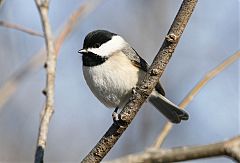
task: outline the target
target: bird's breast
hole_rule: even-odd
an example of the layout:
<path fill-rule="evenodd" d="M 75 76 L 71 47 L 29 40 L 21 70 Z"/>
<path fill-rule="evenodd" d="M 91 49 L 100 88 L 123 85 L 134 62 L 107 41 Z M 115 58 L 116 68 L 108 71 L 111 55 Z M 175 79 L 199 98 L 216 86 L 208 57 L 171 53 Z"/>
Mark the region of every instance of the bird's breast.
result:
<path fill-rule="evenodd" d="M 127 99 L 133 87 L 135 87 L 140 78 L 141 75 L 139 75 L 139 69 L 133 65 L 129 59 L 121 52 L 117 54 L 115 54 L 109 58 L 103 63 L 97 66 L 90 67 L 84 66 L 83 67 L 84 76 L 87 83 L 89 87 L 96 97 L 104 104 L 108 107 L 116 107 L 120 105 Z"/>

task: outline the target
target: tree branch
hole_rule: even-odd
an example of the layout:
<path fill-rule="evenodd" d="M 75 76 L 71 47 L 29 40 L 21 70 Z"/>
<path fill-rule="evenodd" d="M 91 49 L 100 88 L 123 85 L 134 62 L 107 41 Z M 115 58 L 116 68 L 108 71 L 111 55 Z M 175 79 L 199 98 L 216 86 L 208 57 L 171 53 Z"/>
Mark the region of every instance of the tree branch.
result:
<path fill-rule="evenodd" d="M 18 86 L 26 77 L 29 74 L 44 64 L 45 58 L 45 49 L 41 49 L 37 54 L 33 55 L 33 56 L 28 63 L 24 65 L 6 81 L 0 89 L 0 111 L 16 90 Z M 64 25 L 61 31 L 58 35 L 54 41 L 57 56 L 59 53 L 59 51 L 64 41 L 67 37 L 72 31 L 76 24 L 78 19 L 86 15 L 92 11 L 94 9 L 95 9 L 98 3 L 92 4 L 86 1 L 84 4 L 80 5 L 80 7 L 72 13 Z"/>
<path fill-rule="evenodd" d="M 226 68 L 238 59 L 240 58 L 240 51 L 237 51 L 236 53 L 228 58 L 219 65 L 205 75 L 202 80 L 198 82 L 196 86 L 192 89 L 184 99 L 179 105 L 179 107 L 184 109 L 193 99 L 196 95 L 201 89 L 204 86 L 213 78 L 216 76 Z M 173 125 L 170 123 L 168 122 L 167 121 L 153 146 L 153 148 L 159 148 L 162 144 L 166 138 L 172 128 Z"/>
<path fill-rule="evenodd" d="M 148 149 L 144 152 L 138 154 L 134 154 L 130 155 L 110 161 L 107 161 L 107 163 L 134 163 L 141 162 L 148 163 L 153 162 L 166 163 L 171 162 L 184 161 L 196 159 L 213 157 L 220 156 L 227 156 L 238 162 L 240 162 L 240 136 L 235 137 L 229 140 L 213 144 L 205 145 L 201 146 L 185 147 L 181 147 L 169 149 L 165 149 L 153 148 Z"/>
<path fill-rule="evenodd" d="M 126 124 L 121 127 L 113 123 L 105 134 L 97 144 L 83 160 L 82 162 L 100 162 L 110 150 L 124 132 L 135 116 L 144 102 L 152 91 L 157 83 L 171 57 L 183 32 L 190 17 L 195 7 L 197 0 L 184 0 L 178 13 L 174 20 L 174 21 L 165 39 L 163 44 L 155 58 L 146 75 L 143 81 L 133 90 L 133 94 L 130 100 L 120 113 L 120 117 Z"/>
<path fill-rule="evenodd" d="M 8 28 L 14 29 L 34 36 L 44 37 L 42 36 L 44 35 L 40 33 L 27 28 L 21 26 L 16 24 L 11 23 L 1 20 L 0 21 L 0 26 L 2 26 Z"/>
<path fill-rule="evenodd" d="M 53 40 L 53 36 L 52 32 L 48 15 L 49 1 L 47 0 L 35 0 L 36 5 L 39 11 L 39 13 L 41 18 L 44 34 L 47 53 L 46 66 L 47 75 L 46 88 L 46 100 L 45 107 L 43 111 L 39 128 L 37 147 L 35 155 L 35 163 L 39 163 L 43 162 L 44 151 L 46 146 L 47 137 L 49 125 L 52 115 L 54 111 L 54 98 L 55 84 L 56 64 L 56 59 L 57 59 Z"/>

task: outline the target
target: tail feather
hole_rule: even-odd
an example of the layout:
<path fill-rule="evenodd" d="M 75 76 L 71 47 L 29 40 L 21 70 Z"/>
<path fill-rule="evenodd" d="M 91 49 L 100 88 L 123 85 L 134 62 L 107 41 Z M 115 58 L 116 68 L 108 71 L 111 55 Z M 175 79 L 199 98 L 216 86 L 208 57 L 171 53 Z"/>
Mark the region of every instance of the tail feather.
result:
<path fill-rule="evenodd" d="M 149 100 L 156 108 L 157 109 L 166 117 L 173 123 L 180 123 L 182 119 L 183 120 L 188 120 L 189 116 L 188 117 L 188 113 L 181 109 L 166 98 L 162 95 L 158 93 L 155 91 L 151 96 L 150 94 Z"/>

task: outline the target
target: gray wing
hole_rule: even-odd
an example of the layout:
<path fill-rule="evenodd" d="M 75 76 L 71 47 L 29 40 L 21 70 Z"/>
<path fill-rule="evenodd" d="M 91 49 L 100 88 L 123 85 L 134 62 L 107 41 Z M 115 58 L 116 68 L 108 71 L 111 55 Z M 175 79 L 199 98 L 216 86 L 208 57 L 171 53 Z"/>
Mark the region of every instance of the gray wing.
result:
<path fill-rule="evenodd" d="M 146 72 L 147 72 L 148 68 L 149 67 L 147 62 L 139 56 L 137 52 L 131 47 L 127 47 L 123 49 L 122 48 L 123 53 L 130 59 L 133 65 L 137 67 Z"/>
<path fill-rule="evenodd" d="M 147 72 L 147 71 L 149 67 L 148 63 L 142 58 L 138 54 L 132 47 L 129 46 L 123 49 L 122 50 L 125 55 L 130 59 L 133 65 L 139 68 L 145 72 Z M 165 94 L 165 92 L 163 88 L 160 83 L 161 82 L 158 82 L 155 88 L 157 92 L 164 96 Z"/>

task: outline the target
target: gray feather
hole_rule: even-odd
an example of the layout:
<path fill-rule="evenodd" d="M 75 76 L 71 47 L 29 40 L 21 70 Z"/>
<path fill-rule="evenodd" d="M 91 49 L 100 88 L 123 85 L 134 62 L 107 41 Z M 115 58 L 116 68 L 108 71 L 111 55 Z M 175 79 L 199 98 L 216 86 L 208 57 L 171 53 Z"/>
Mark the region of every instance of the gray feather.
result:
<path fill-rule="evenodd" d="M 148 63 L 142 58 L 138 54 L 132 47 L 128 46 L 123 49 L 122 50 L 122 51 L 131 61 L 133 65 L 139 68 L 145 72 L 147 72 L 147 71 L 149 67 Z M 163 95 L 164 97 L 165 93 L 164 90 L 160 83 L 160 81 L 156 86 L 155 88 L 157 92 Z"/>
<path fill-rule="evenodd" d="M 150 103 L 152 103 L 156 108 L 158 110 L 167 118 L 173 123 L 180 123 L 182 119 L 183 120 L 188 120 L 189 116 L 188 117 L 188 113 L 181 109 L 166 98 L 160 94 L 155 91 L 149 98 Z"/>
<path fill-rule="evenodd" d="M 142 58 L 138 55 L 138 54 L 132 47 L 128 46 L 126 48 L 122 49 L 122 52 L 130 59 L 134 66 L 135 66 L 139 68 L 145 72 L 147 72 L 148 68 L 149 67 L 147 62 Z"/>

